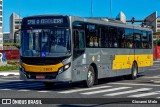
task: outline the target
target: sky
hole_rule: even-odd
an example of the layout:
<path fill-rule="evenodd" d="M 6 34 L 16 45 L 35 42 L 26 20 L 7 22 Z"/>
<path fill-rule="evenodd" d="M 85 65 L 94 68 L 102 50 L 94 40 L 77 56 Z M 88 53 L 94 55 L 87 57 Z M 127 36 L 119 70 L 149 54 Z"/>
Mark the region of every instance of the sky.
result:
<path fill-rule="evenodd" d="M 5 32 L 9 32 L 9 18 L 13 12 L 18 14 L 20 13 L 20 15 L 22 18 L 28 16 L 36 15 L 53 14 L 62 14 L 78 16 L 83 17 L 90 17 L 91 15 L 91 0 L 3 0 L 3 31 Z M 156 11 L 160 12 L 160 0 L 92 0 L 93 2 L 93 17 L 111 17 L 110 12 L 110 1 L 112 1 L 112 18 L 115 18 L 118 14 L 120 11 L 124 12 L 128 20 L 133 16 L 136 18 L 134 19 L 143 19 L 152 13 Z M 160 14 L 159 12 L 158 16 Z"/>

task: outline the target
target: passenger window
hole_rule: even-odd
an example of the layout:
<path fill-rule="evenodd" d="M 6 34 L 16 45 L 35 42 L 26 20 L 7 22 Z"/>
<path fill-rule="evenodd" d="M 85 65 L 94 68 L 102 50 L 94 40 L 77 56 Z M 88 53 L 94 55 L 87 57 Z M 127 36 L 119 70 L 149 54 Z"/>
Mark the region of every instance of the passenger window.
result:
<path fill-rule="evenodd" d="M 149 47 L 148 40 L 147 36 L 146 31 L 143 31 L 142 40 L 142 48 L 147 49 Z"/>
<path fill-rule="evenodd" d="M 142 35 L 140 30 L 134 30 L 134 41 L 135 45 L 134 43 L 135 47 L 136 48 L 142 48 L 141 35 Z"/>
<path fill-rule="evenodd" d="M 125 29 L 125 47 L 128 48 L 133 48 L 133 30 L 129 29 Z"/>

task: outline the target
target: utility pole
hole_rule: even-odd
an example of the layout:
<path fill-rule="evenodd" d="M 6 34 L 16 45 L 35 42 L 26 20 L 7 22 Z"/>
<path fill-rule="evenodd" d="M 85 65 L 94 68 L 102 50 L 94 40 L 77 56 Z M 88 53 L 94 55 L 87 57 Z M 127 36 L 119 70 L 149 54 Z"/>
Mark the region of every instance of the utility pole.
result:
<path fill-rule="evenodd" d="M 91 0 L 91 17 L 93 17 L 93 0 Z"/>
<path fill-rule="evenodd" d="M 18 5 L 19 9 L 19 30 L 20 28 L 20 24 L 21 26 L 20 21 L 20 0 L 18 1 L 19 3 L 18 2 L 19 7 Z"/>
<path fill-rule="evenodd" d="M 112 19 L 112 0 L 110 0 L 110 16 Z"/>

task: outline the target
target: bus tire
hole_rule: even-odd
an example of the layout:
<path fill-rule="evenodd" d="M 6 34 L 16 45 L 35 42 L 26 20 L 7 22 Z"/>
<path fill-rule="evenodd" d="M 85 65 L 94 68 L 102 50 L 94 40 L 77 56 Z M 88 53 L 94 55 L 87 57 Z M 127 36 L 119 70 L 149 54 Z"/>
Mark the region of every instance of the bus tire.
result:
<path fill-rule="evenodd" d="M 131 79 L 134 80 L 137 78 L 138 71 L 138 67 L 136 63 L 135 62 L 132 64 L 131 75 Z"/>
<path fill-rule="evenodd" d="M 95 82 L 95 72 L 93 67 L 91 66 L 90 65 L 87 75 L 87 80 L 85 82 L 85 86 L 88 87 L 88 88 L 93 86 Z"/>
<path fill-rule="evenodd" d="M 53 87 L 54 85 L 54 83 L 52 82 L 44 82 L 45 87 Z"/>

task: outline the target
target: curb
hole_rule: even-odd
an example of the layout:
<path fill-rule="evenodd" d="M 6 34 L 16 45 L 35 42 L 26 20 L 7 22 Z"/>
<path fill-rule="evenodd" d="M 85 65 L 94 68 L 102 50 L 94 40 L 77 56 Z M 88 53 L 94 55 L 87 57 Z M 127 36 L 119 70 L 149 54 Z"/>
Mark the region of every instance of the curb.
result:
<path fill-rule="evenodd" d="M 19 76 L 19 71 L 18 70 L 15 70 L 11 71 L 0 71 L 0 76 Z"/>

